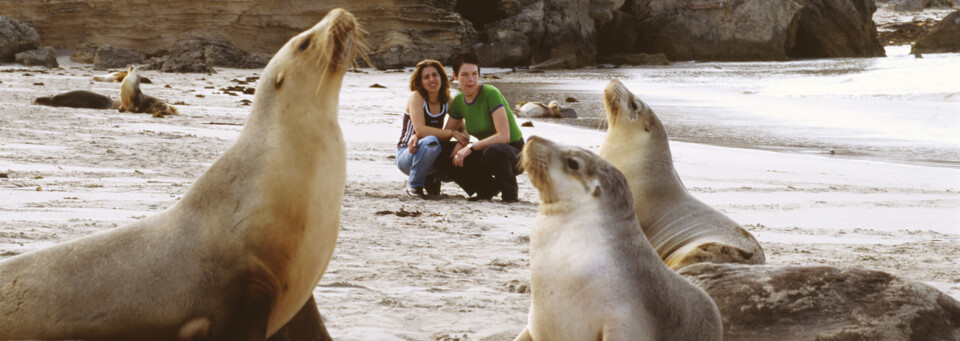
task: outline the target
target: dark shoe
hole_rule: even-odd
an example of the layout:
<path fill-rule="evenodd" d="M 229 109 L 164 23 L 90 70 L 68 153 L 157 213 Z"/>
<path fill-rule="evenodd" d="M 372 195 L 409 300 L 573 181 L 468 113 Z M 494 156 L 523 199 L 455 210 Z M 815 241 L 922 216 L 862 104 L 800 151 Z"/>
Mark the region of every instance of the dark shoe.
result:
<path fill-rule="evenodd" d="M 424 189 L 423 187 L 407 187 L 405 191 L 405 195 L 421 198 L 425 198 Z"/>
<path fill-rule="evenodd" d="M 441 191 L 441 182 L 440 178 L 432 175 L 427 175 L 425 179 L 426 180 L 424 188 L 427 194 L 433 196 L 440 195 Z"/>
<path fill-rule="evenodd" d="M 507 197 L 505 196 L 501 198 L 501 202 L 506 203 L 514 203 L 519 202 L 519 199 L 515 196 L 511 197 Z"/>

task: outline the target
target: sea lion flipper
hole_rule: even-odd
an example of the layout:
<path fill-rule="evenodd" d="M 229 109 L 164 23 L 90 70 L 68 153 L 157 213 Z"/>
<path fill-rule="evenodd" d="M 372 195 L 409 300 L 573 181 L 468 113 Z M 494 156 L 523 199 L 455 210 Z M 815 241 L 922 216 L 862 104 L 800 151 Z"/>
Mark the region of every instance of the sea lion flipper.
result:
<path fill-rule="evenodd" d="M 297 341 L 301 340 L 320 341 L 333 341 L 323 323 L 322 318 L 318 310 L 314 297 L 311 295 L 300 311 L 291 320 L 272 336 L 267 341 Z"/>
<path fill-rule="evenodd" d="M 514 340 L 515 341 L 533 341 L 532 337 L 530 334 L 530 328 L 529 324 L 527 325 L 526 325 L 524 329 Z"/>

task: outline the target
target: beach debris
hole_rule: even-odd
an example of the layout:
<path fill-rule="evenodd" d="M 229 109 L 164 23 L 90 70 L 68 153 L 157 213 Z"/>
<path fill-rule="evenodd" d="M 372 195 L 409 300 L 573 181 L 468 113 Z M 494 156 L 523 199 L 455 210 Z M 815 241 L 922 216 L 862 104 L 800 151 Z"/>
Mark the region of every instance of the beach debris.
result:
<path fill-rule="evenodd" d="M 574 103 L 579 102 L 579 100 L 573 97 L 569 96 L 565 98 L 565 102 L 568 103 Z"/>
<path fill-rule="evenodd" d="M 398 211 L 384 210 L 378 211 L 374 214 L 379 215 L 387 215 L 391 214 L 395 215 L 399 217 L 419 217 L 423 213 L 419 211 L 406 211 L 404 207 L 401 207 Z"/>
<path fill-rule="evenodd" d="M 534 127 L 534 125 L 532 121 L 527 121 L 523 123 L 520 125 L 523 127 Z"/>
<path fill-rule="evenodd" d="M 386 89 L 386 87 L 377 83 L 374 83 L 374 84 L 369 87 L 372 88 Z"/>

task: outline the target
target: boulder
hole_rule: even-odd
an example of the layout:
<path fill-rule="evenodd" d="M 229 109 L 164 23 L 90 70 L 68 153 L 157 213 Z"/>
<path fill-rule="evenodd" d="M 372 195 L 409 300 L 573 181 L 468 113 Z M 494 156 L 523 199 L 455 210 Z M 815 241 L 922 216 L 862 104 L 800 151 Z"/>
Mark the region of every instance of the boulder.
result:
<path fill-rule="evenodd" d="M 912 46 L 911 53 L 941 53 L 960 52 L 960 10 L 951 13 L 943 19 L 927 34 L 919 40 Z"/>
<path fill-rule="evenodd" d="M 796 33 L 801 6 L 794 0 L 718 0 L 714 1 L 686 0 L 651 0 L 637 2 L 634 6 L 635 13 L 641 17 L 639 28 L 644 36 L 638 41 L 645 46 L 634 52 L 663 53 L 671 60 L 784 60 L 791 45 L 792 38 Z"/>
<path fill-rule="evenodd" d="M 110 45 L 102 45 L 97 50 L 94 62 L 94 69 L 103 70 L 115 68 L 124 68 L 131 65 L 144 63 L 144 58 L 143 54 L 128 48 L 118 47 L 114 47 Z"/>
<path fill-rule="evenodd" d="M 544 19 L 544 5 L 542 1 L 538 1 L 519 8 L 516 14 L 508 18 L 496 21 L 487 25 L 484 31 L 484 42 L 477 43 L 472 47 L 484 65 L 507 67 L 530 65 L 533 58 L 533 48 L 545 34 Z"/>
<path fill-rule="evenodd" d="M 74 62 L 79 63 L 91 64 L 95 63 L 96 57 L 96 53 L 99 47 L 98 45 L 91 43 L 85 43 L 75 50 L 70 56 L 70 60 Z"/>
<path fill-rule="evenodd" d="M 826 58 L 849 57 L 878 57 L 885 56 L 884 48 L 878 39 L 877 29 L 872 17 L 877 8 L 873 0 L 797 0 L 804 6 L 799 19 L 799 25 L 790 50 L 788 56 L 794 58 Z"/>
<path fill-rule="evenodd" d="M 229 41 L 224 40 L 195 37 L 178 42 L 162 50 L 158 53 L 169 59 L 179 61 L 184 63 L 203 64 L 211 66 L 239 68 L 263 68 L 269 60 L 258 59 L 239 49 Z"/>
<path fill-rule="evenodd" d="M 960 302 L 928 285 L 903 279 L 885 272 L 854 268 L 841 268 L 826 266 L 785 266 L 699 263 L 679 269 L 678 273 L 706 291 L 718 306 L 723 320 L 724 340 L 960 340 Z"/>
<path fill-rule="evenodd" d="M 48 46 L 36 49 L 18 53 L 15 56 L 15 61 L 26 66 L 43 66 L 51 68 L 60 67 L 57 60 L 56 49 Z"/>
<path fill-rule="evenodd" d="M 215 69 L 202 61 L 192 60 L 185 60 L 170 56 L 165 56 L 161 57 L 156 57 L 151 59 L 149 65 L 143 68 L 146 70 L 154 70 L 171 73 L 204 73 L 211 74 L 216 73 Z"/>
<path fill-rule="evenodd" d="M 40 37 L 36 30 L 29 25 L 21 23 L 17 20 L 6 16 L 0 16 L 0 62 L 14 62 L 16 53 L 36 49 L 40 47 Z M 6 13 L 1 10 L 0 13 Z"/>
<path fill-rule="evenodd" d="M 598 54 L 602 56 L 618 53 L 663 53 L 671 60 L 784 60 L 794 58 L 870 57 L 884 55 L 872 17 L 877 8 L 871 0 L 637 0 L 613 13 L 612 19 L 598 29 Z"/>

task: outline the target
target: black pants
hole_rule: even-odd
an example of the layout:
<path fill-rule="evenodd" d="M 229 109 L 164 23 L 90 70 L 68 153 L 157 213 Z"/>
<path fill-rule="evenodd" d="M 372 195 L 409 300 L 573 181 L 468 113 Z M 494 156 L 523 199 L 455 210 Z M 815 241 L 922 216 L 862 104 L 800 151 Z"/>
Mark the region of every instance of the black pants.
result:
<path fill-rule="evenodd" d="M 457 167 L 452 164 L 451 154 L 455 143 L 451 142 L 443 145 L 443 149 L 435 164 L 444 174 L 448 176 L 470 195 L 476 194 L 480 197 L 487 198 L 494 197 L 499 191 L 503 200 L 516 200 L 518 195 L 518 187 L 516 176 L 524 172 L 517 162 L 525 141 L 521 140 L 508 144 L 494 144 L 480 151 L 474 151 L 463 161 L 464 167 Z"/>

